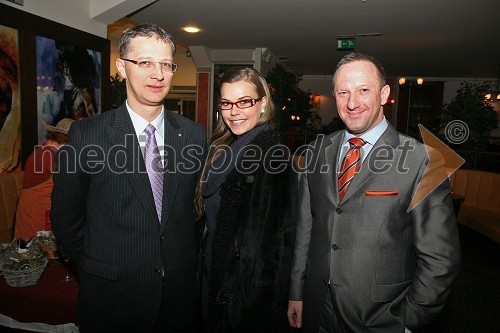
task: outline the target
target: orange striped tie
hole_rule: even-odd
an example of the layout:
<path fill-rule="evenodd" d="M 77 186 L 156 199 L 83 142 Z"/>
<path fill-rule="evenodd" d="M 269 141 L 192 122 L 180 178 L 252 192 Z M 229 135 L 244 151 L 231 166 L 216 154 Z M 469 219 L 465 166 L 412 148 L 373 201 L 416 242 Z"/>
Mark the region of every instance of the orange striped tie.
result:
<path fill-rule="evenodd" d="M 361 158 L 360 149 L 365 143 L 365 141 L 359 138 L 355 137 L 348 140 L 350 145 L 350 147 L 342 162 L 341 170 L 338 176 L 338 180 L 339 198 L 342 199 L 347 190 L 348 187 L 355 175 L 359 171 L 361 164 Z"/>

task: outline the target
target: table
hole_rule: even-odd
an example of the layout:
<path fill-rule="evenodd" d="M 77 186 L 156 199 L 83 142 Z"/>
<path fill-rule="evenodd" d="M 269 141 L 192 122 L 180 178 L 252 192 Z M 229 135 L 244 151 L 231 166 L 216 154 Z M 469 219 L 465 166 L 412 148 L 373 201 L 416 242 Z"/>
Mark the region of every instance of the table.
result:
<path fill-rule="evenodd" d="M 45 332 L 79 332 L 74 324 L 76 321 L 76 311 L 78 288 L 75 269 L 72 265 L 70 271 L 75 280 L 67 282 L 62 281 L 66 273 L 66 269 L 63 263 L 57 260 L 51 260 L 35 285 L 23 287 L 10 287 L 2 276 L 0 280 L 0 325 L 16 328 L 20 328 L 28 330 L 35 330 L 42 325 L 46 325 Z M 55 330 L 48 330 L 52 328 Z"/>

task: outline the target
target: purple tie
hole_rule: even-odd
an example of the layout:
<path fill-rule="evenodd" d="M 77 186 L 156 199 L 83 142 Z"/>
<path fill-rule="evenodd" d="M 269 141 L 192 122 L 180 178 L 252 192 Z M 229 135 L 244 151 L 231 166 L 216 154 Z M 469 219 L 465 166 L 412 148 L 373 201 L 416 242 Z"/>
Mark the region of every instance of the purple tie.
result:
<path fill-rule="evenodd" d="M 154 199 L 158 218 L 161 224 L 162 203 L 163 187 L 163 167 L 159 150 L 156 139 L 154 134 L 156 129 L 153 125 L 149 124 L 145 130 L 148 137 L 147 138 L 145 149 L 144 158 L 148 175 L 150 181 Z"/>

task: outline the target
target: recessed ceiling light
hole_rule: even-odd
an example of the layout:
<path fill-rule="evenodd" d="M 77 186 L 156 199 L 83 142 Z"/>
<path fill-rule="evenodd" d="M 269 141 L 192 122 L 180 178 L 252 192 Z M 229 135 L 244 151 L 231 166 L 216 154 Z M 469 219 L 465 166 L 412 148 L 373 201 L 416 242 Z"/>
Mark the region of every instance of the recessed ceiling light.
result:
<path fill-rule="evenodd" d="M 184 27 L 183 30 L 189 33 L 196 33 L 200 31 L 200 29 L 196 27 L 192 26 L 186 26 L 188 27 Z"/>

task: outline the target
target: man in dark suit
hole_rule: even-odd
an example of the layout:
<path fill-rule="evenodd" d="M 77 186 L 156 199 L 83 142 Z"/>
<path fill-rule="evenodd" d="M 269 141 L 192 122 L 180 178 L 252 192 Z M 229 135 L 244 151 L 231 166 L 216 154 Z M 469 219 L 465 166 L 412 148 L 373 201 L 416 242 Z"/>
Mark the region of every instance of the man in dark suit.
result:
<path fill-rule="evenodd" d="M 120 41 L 120 57 L 116 62 L 119 73 L 126 80 L 127 100 L 120 108 L 76 122 L 70 130 L 68 144 L 59 153 L 59 171 L 54 177 L 51 218 L 54 233 L 64 248 L 69 251 L 79 271 L 78 322 L 81 332 L 192 332 L 197 298 L 196 267 L 198 241 L 195 236 L 193 199 L 200 169 L 203 161 L 206 142 L 203 128 L 188 119 L 164 109 L 163 101 L 170 88 L 173 75 L 177 67 L 173 62 L 175 47 L 169 34 L 155 24 L 138 25 L 124 33 Z"/>
<path fill-rule="evenodd" d="M 333 80 L 333 90 L 339 114 L 347 128 L 313 142 L 306 157 L 306 171 L 301 177 L 299 192 L 299 216 L 292 274 L 288 318 L 291 326 L 304 328 L 305 332 L 345 333 L 350 332 L 408 332 L 432 320 L 443 308 L 452 283 L 460 268 L 460 249 L 457 228 L 450 195 L 451 191 L 440 154 L 411 138 L 398 133 L 384 118 L 383 107 L 390 93 L 382 66 L 373 57 L 352 52 L 339 62 Z"/>

